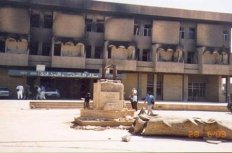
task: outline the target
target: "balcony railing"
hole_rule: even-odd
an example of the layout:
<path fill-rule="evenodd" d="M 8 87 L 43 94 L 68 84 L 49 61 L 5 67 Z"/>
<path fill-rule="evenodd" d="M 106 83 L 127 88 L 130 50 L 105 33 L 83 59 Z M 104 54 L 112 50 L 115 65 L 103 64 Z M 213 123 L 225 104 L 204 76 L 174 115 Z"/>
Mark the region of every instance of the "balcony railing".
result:
<path fill-rule="evenodd" d="M 60 56 L 52 56 L 52 60 L 51 65 L 52 67 L 65 68 L 85 68 L 86 62 L 86 58 L 84 57 L 76 57 Z"/>
<path fill-rule="evenodd" d="M 174 62 L 162 62 L 158 61 L 160 62 L 157 61 L 155 65 L 155 71 L 158 72 L 173 73 L 184 73 L 184 63 L 180 62 L 182 63 Z"/>
<path fill-rule="evenodd" d="M 123 70 L 132 71 L 136 71 L 137 65 L 137 61 L 135 60 L 130 60 L 114 59 L 107 59 L 106 61 L 106 65 L 115 64 L 117 66 L 117 70 Z"/>
<path fill-rule="evenodd" d="M 0 53 L 0 65 L 11 66 L 28 66 L 28 56 L 29 58 L 28 54 L 24 54 L 12 53 Z"/>

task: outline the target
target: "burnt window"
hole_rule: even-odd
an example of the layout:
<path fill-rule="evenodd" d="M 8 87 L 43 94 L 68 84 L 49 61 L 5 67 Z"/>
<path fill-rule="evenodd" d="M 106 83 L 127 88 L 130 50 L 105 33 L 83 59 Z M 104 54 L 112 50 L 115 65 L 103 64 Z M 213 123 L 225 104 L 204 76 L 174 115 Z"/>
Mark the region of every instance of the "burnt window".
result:
<path fill-rule="evenodd" d="M 95 22 L 91 19 L 86 19 L 86 31 L 89 32 L 94 32 L 103 33 L 104 31 L 104 21 L 102 20 L 98 20 Z"/>
<path fill-rule="evenodd" d="M 5 41 L 4 40 L 0 40 L 0 52 L 5 52 Z"/>
<path fill-rule="evenodd" d="M 223 31 L 223 36 L 224 42 L 228 42 L 229 40 L 229 32 L 227 31 Z"/>
<path fill-rule="evenodd" d="M 149 49 L 144 49 L 142 53 L 142 61 L 149 61 Z"/>
<path fill-rule="evenodd" d="M 193 52 L 188 52 L 187 55 L 187 63 L 194 64 L 195 63 L 194 59 L 195 53 Z"/>
<path fill-rule="evenodd" d="M 196 37 L 196 33 L 195 28 L 189 28 L 189 39 L 195 39 Z"/>
<path fill-rule="evenodd" d="M 184 27 L 180 27 L 180 39 L 184 39 Z"/>
<path fill-rule="evenodd" d="M 30 55 L 38 55 L 39 43 L 37 42 L 32 42 L 34 41 L 30 42 Z"/>
<path fill-rule="evenodd" d="M 140 60 L 140 50 L 138 49 L 136 49 L 136 59 L 139 60 Z"/>
<path fill-rule="evenodd" d="M 91 51 L 92 47 L 89 45 L 87 45 L 86 48 L 86 58 L 91 58 Z"/>
<path fill-rule="evenodd" d="M 146 24 L 144 25 L 143 34 L 145 36 L 151 36 L 151 25 L 150 24 Z"/>
<path fill-rule="evenodd" d="M 95 53 L 94 57 L 98 59 L 102 58 L 101 57 L 101 54 L 103 50 L 103 47 L 101 46 L 96 46 L 95 49 Z"/>
<path fill-rule="evenodd" d="M 96 24 L 96 32 L 101 33 L 105 32 L 104 31 L 104 23 L 100 21 L 99 20 Z"/>
<path fill-rule="evenodd" d="M 53 23 L 53 19 L 52 15 L 44 15 L 44 23 L 43 27 L 46 28 L 52 28 Z"/>
<path fill-rule="evenodd" d="M 50 54 L 51 48 L 51 43 L 45 42 L 42 44 L 42 55 L 47 56 L 51 55 Z"/>
<path fill-rule="evenodd" d="M 61 44 L 55 44 L 54 47 L 54 56 L 61 56 Z"/>
<path fill-rule="evenodd" d="M 111 56 L 111 52 L 112 48 L 109 48 L 108 51 L 108 57 L 110 60 Z"/>
<path fill-rule="evenodd" d="M 93 21 L 90 19 L 86 19 L 85 23 L 86 21 L 86 30 L 87 32 L 91 32 L 92 26 Z"/>
<path fill-rule="evenodd" d="M 39 27 L 40 25 L 40 15 L 38 14 L 31 14 L 30 22 L 31 26 L 32 27 Z"/>

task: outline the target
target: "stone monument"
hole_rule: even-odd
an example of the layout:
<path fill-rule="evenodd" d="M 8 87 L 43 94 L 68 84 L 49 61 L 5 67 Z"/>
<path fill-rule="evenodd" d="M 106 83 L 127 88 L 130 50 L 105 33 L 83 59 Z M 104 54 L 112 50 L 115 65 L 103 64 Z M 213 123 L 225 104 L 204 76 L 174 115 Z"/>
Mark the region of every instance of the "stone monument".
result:
<path fill-rule="evenodd" d="M 113 79 L 105 79 L 105 73 L 102 74 L 103 78 L 98 80 L 98 82 L 94 83 L 93 96 L 93 108 L 91 109 L 81 109 L 80 113 L 80 117 L 75 119 L 75 122 L 80 125 L 91 125 L 98 126 L 96 125 L 105 126 L 110 126 L 127 125 L 131 125 L 133 122 L 134 110 L 128 110 L 124 102 L 124 86 L 121 82 L 120 80 L 116 80 L 116 68 L 117 67 L 113 66 L 114 70 L 112 71 L 114 72 Z M 113 65 L 108 66 L 109 67 Z M 100 122 L 98 121 L 101 120 Z"/>

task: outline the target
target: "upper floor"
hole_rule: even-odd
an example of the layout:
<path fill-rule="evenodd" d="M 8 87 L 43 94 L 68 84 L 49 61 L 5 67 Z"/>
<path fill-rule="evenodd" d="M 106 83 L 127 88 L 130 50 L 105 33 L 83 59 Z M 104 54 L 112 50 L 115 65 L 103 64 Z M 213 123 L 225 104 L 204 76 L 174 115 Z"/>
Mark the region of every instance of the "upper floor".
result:
<path fill-rule="evenodd" d="M 80 9 L 76 11 L 68 11 L 65 9 L 55 8 L 51 9 L 41 8 L 26 5 L 14 7 L 7 5 L 0 6 L 0 65 L 33 66 L 37 64 L 44 64 L 49 67 L 80 68 L 84 68 L 99 69 L 103 63 L 117 64 L 121 70 L 138 71 L 181 73 L 185 73 L 222 74 L 226 75 L 230 74 L 230 63 L 231 21 L 230 19 L 232 15 L 218 13 L 218 14 L 204 12 L 190 11 L 193 15 L 185 18 L 180 15 L 175 17 L 163 11 L 163 14 L 155 15 L 143 14 L 147 12 L 145 10 L 136 16 L 132 6 L 128 5 L 132 10 L 124 15 L 112 13 L 112 10 L 105 10 L 105 7 L 100 9 L 98 5 L 92 5 L 96 3 L 91 1 L 86 4 L 88 8 L 91 4 L 92 11 Z M 205 18 L 200 16 L 196 17 L 193 13 L 204 14 Z M 108 5 L 112 3 L 98 3 L 95 4 Z M 172 12 L 174 9 L 161 9 Z M 187 11 L 185 10 L 176 10 L 178 15 L 178 11 Z M 217 18 L 212 16 L 217 14 Z M 215 71 L 215 66 L 219 68 Z M 112 4 L 112 8 L 116 5 Z M 209 71 L 214 70 L 214 72 Z"/>

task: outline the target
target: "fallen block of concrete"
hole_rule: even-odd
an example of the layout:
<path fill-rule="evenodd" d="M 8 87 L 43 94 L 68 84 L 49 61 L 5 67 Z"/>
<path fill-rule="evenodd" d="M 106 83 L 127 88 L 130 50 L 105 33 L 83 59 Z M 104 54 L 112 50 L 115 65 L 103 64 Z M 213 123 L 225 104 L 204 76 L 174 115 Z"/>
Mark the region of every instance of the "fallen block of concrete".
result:
<path fill-rule="evenodd" d="M 140 114 L 133 124 L 133 128 L 131 132 L 134 134 L 142 135 L 147 136 L 173 136 L 195 138 L 206 138 L 210 139 L 212 138 L 223 139 L 227 139 L 232 140 L 232 120 L 231 122 L 227 121 L 220 121 L 213 119 L 207 119 L 207 120 L 199 118 L 187 118 L 171 116 L 159 116 L 161 115 L 153 116 L 149 116 L 145 114 Z"/>

